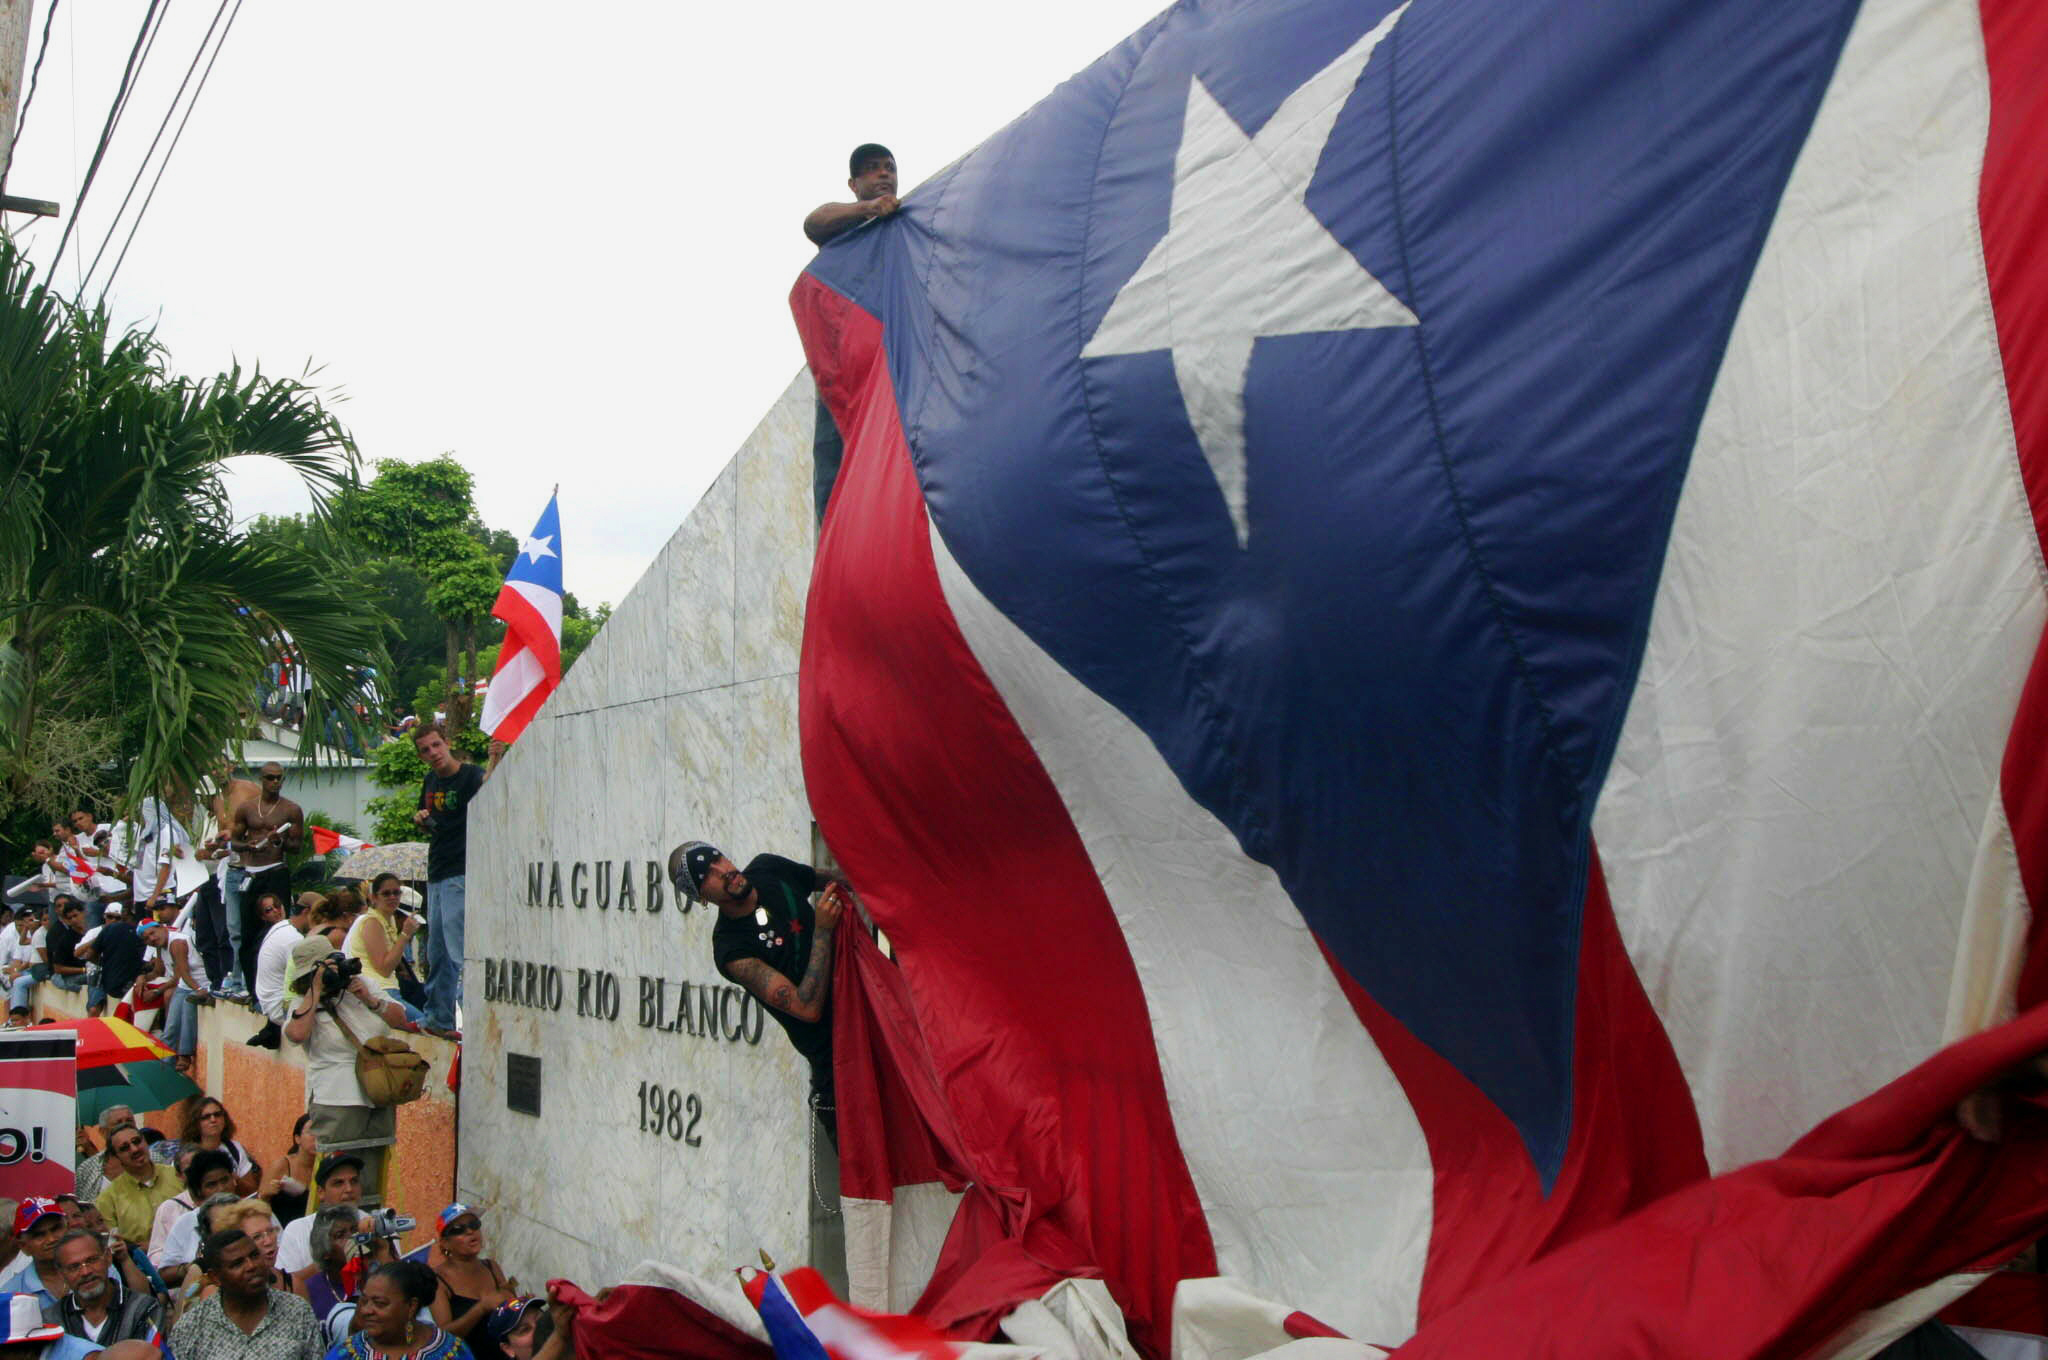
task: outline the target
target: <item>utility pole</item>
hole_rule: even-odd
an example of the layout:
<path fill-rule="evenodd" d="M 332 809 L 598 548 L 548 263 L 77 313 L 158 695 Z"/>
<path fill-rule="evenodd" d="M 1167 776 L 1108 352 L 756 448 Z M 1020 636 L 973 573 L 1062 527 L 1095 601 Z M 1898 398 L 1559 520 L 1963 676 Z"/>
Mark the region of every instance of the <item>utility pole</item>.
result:
<path fill-rule="evenodd" d="M 0 190 L 4 188 L 11 161 L 23 90 L 23 81 L 31 23 L 33 0 L 0 0 Z M 56 216 L 59 204 L 42 200 L 22 199 L 0 193 L 0 211 L 31 213 L 38 216 Z"/>

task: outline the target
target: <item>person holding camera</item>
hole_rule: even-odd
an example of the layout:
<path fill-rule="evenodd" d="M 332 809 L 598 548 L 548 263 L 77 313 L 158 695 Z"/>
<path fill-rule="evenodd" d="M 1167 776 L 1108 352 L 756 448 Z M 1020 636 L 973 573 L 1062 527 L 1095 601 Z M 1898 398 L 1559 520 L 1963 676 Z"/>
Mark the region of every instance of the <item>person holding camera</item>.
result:
<path fill-rule="evenodd" d="M 290 1011 L 283 1038 L 305 1048 L 309 1122 L 322 1155 L 346 1153 L 362 1159 L 362 1204 L 380 1205 L 385 1157 L 396 1133 L 396 1106 L 378 1105 L 363 1088 L 357 1074 L 357 1053 L 371 1040 L 395 1035 L 406 1019 L 401 1003 L 377 991 L 363 976 L 361 962 L 334 950 L 328 940 L 316 933 L 293 947 L 288 966 Z"/>

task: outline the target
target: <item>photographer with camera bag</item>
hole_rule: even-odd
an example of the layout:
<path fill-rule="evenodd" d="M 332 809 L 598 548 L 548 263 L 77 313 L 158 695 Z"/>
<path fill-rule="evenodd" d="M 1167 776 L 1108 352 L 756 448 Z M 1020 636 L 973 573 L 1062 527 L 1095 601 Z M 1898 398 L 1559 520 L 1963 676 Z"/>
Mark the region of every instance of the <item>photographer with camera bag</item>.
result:
<path fill-rule="evenodd" d="M 381 994 L 361 976 L 361 962 L 335 951 L 326 937 L 315 934 L 293 948 L 287 969 L 290 1010 L 283 1038 L 305 1047 L 309 1121 L 322 1157 L 340 1153 L 352 1154 L 363 1162 L 361 1203 L 368 1208 L 381 1204 L 385 1156 L 396 1132 L 396 1106 L 417 1098 L 425 1086 L 426 1063 L 396 1036 L 395 1027 L 405 1021 L 401 1004 Z"/>

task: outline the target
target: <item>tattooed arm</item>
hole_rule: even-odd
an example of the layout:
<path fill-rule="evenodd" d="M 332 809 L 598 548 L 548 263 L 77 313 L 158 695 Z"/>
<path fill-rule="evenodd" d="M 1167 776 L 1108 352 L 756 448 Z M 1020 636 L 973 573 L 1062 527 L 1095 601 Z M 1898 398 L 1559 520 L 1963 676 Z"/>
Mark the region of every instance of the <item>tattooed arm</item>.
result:
<path fill-rule="evenodd" d="M 816 908 L 812 944 L 802 983 L 795 983 L 760 959 L 738 959 L 730 965 L 729 975 L 763 1003 L 802 1020 L 816 1022 L 825 1019 L 834 950 L 834 934 L 843 907 L 837 887 L 827 889 Z"/>

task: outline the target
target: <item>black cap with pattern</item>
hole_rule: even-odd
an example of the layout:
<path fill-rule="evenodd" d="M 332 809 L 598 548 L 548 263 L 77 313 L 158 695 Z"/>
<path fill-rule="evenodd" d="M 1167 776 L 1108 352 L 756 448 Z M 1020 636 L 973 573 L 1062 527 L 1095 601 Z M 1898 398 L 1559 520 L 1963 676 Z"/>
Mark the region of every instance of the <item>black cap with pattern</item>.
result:
<path fill-rule="evenodd" d="M 670 879 L 677 893 L 694 902 L 702 900 L 700 890 L 705 872 L 714 861 L 723 857 L 722 852 L 706 841 L 687 841 L 676 847 L 671 853 L 668 863 Z"/>

